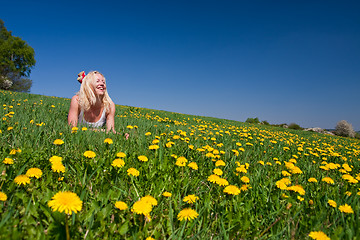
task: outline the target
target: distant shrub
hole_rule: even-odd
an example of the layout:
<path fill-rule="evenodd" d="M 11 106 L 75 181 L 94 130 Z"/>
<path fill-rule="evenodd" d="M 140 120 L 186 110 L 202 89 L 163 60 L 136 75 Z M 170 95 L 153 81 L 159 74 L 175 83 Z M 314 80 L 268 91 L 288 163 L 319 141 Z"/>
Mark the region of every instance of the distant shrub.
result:
<path fill-rule="evenodd" d="M 360 133 L 358 132 L 355 133 L 355 138 L 358 139 L 360 139 Z"/>
<path fill-rule="evenodd" d="M 254 118 L 246 118 L 248 119 L 244 122 L 251 123 L 256 123 L 256 124 L 260 123 L 260 122 L 258 118 L 258 117 Z"/>
<path fill-rule="evenodd" d="M 299 126 L 299 125 L 295 123 L 291 123 L 291 125 L 290 123 L 288 127 L 289 129 L 302 130 L 303 128 Z"/>
<path fill-rule="evenodd" d="M 261 122 L 261 124 L 265 125 L 269 125 L 271 124 L 267 121 L 265 120 Z"/>
<path fill-rule="evenodd" d="M 339 136 L 350 137 L 355 137 L 355 131 L 353 129 L 352 125 L 346 121 L 344 120 L 342 120 L 338 122 L 336 126 L 335 131 L 334 133 Z"/>

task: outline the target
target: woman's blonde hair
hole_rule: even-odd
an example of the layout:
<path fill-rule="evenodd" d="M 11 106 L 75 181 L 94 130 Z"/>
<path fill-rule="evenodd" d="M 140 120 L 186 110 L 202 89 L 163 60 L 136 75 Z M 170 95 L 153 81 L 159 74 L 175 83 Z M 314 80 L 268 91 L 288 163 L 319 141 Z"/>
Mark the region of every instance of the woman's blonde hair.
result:
<path fill-rule="evenodd" d="M 93 106 L 96 102 L 96 96 L 93 90 L 92 89 L 91 84 L 95 82 L 97 80 L 96 78 L 96 74 L 100 74 L 104 79 L 106 82 L 104 75 L 101 73 L 97 71 L 90 71 L 82 80 L 80 90 L 77 94 L 79 98 L 79 105 L 81 110 L 88 111 L 92 104 Z M 107 89 L 105 89 L 104 97 L 102 99 L 102 104 L 106 113 L 110 112 L 110 105 L 112 101 L 108 94 Z"/>

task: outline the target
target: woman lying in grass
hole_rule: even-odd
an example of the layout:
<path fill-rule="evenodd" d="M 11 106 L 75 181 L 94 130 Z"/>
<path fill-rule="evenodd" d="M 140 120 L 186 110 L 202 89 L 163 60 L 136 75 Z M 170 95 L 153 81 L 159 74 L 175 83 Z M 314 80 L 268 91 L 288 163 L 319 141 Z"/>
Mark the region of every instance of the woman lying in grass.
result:
<path fill-rule="evenodd" d="M 68 117 L 68 122 L 72 127 L 76 127 L 78 123 L 81 124 L 85 124 L 93 128 L 100 128 L 106 125 L 106 131 L 116 133 L 114 127 L 115 105 L 109 96 L 106 88 L 106 84 L 104 76 L 100 72 L 96 71 L 91 71 L 86 76 L 84 72 L 79 73 L 78 81 L 81 83 L 80 91 L 76 95 L 72 97 Z"/>

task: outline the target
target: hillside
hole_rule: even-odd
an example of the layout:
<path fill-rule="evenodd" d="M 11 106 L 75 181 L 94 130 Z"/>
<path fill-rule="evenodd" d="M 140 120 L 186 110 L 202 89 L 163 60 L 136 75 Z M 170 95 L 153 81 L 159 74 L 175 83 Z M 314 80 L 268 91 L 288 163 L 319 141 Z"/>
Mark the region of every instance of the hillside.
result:
<path fill-rule="evenodd" d="M 359 197 L 360 165 L 359 161 L 360 140 L 352 139 L 262 125 L 255 125 L 228 120 L 182 114 L 156 110 L 116 105 L 115 127 L 120 134 L 93 131 L 82 126 L 72 130 L 67 124 L 67 116 L 70 100 L 61 98 L 29 94 L 0 91 L 2 122 L 0 130 L 1 170 L 0 210 L 1 214 L 0 238 L 5 239 L 27 238 L 32 239 L 54 238 L 93 239 L 217 239 L 304 239 L 315 236 L 327 236 L 333 239 L 353 239 L 360 236 Z M 131 134 L 128 140 L 123 136 L 124 132 Z"/>

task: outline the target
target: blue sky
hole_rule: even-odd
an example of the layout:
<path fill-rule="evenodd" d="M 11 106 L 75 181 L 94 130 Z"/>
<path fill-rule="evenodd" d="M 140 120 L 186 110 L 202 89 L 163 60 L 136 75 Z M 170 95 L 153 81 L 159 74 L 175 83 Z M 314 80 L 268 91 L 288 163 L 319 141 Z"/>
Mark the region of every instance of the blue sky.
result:
<path fill-rule="evenodd" d="M 70 98 L 77 92 L 80 86 L 76 79 L 80 71 L 98 70 L 105 75 L 110 96 L 116 104 L 243 121 L 250 117 L 257 117 L 273 124 L 294 122 L 304 127 L 334 128 L 339 120 L 346 120 L 352 124 L 355 130 L 360 130 L 360 100 L 359 96 L 360 82 L 360 3 L 356 1 L 157 1 L 105 1 L 6 1 L 1 4 L 0 17 L 9 31 L 25 40 L 35 50 L 37 62 L 30 77 L 33 81 L 31 93 Z"/>

